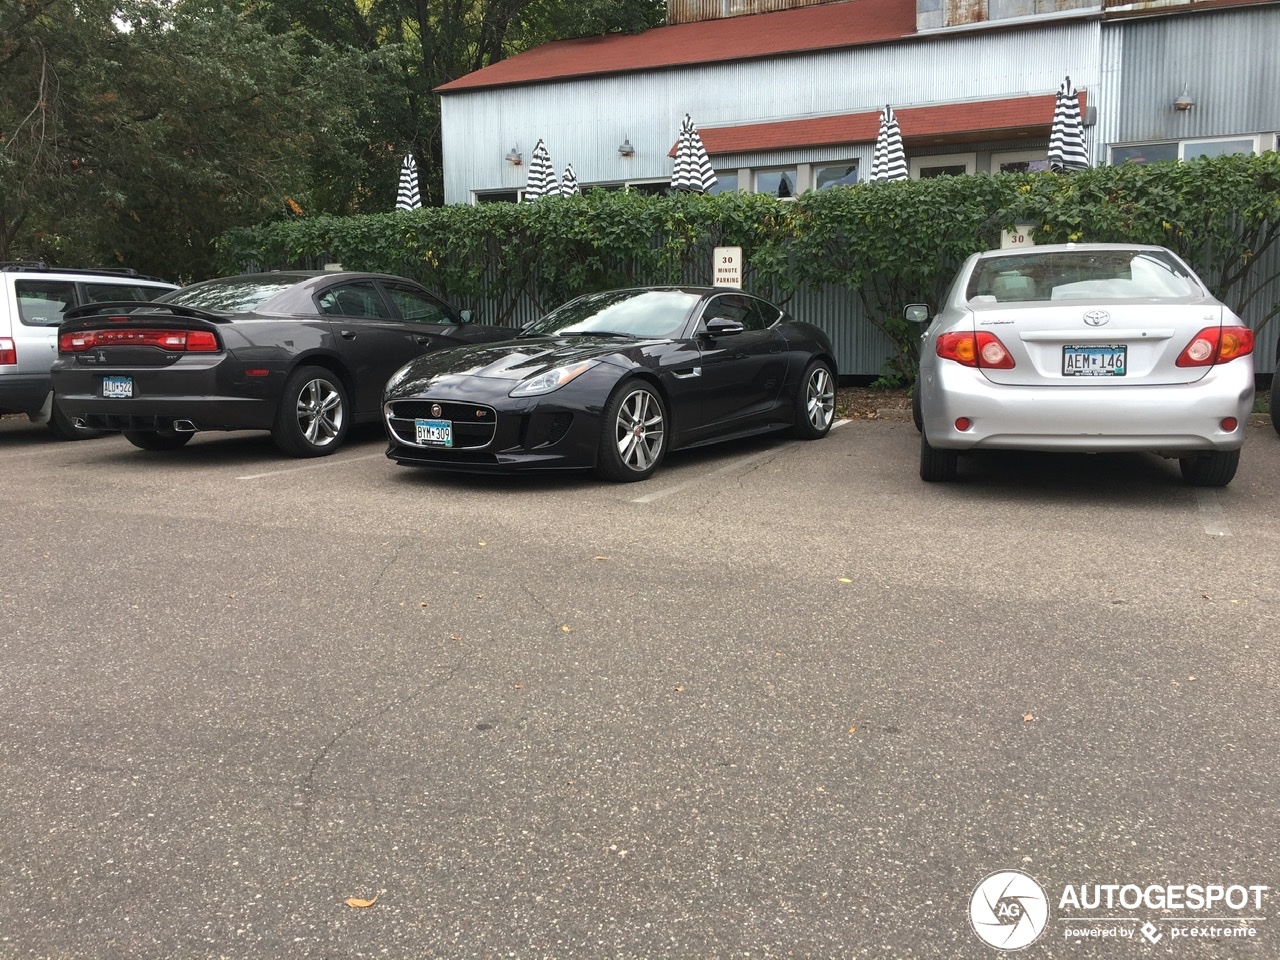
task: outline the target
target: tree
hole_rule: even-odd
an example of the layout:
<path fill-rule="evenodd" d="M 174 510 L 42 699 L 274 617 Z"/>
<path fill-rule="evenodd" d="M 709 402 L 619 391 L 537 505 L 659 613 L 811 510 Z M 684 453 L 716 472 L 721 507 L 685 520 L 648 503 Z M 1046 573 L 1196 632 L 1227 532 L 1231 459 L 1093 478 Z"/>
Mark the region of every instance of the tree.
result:
<path fill-rule="evenodd" d="M 292 37 L 275 36 L 223 0 L 182 0 L 169 4 L 135 0 L 31 0 L 8 23 L 0 79 L 10 93 L 0 113 L 5 150 L 0 176 L 0 257 L 41 257 L 57 263 L 114 263 L 186 280 L 207 273 L 211 241 L 231 225 L 251 223 L 275 214 L 307 188 L 307 161 L 314 149 L 323 105 L 349 98 L 332 71 L 308 77 Z"/>

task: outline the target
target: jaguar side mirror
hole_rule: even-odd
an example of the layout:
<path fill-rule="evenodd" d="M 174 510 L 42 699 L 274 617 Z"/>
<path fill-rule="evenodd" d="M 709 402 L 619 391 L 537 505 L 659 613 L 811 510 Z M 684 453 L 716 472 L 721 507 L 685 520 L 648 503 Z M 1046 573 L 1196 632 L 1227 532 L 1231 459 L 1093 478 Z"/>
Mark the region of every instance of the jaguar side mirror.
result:
<path fill-rule="evenodd" d="M 721 317 L 708 319 L 705 324 L 707 336 L 715 337 L 742 333 L 745 329 L 743 324 Z"/>

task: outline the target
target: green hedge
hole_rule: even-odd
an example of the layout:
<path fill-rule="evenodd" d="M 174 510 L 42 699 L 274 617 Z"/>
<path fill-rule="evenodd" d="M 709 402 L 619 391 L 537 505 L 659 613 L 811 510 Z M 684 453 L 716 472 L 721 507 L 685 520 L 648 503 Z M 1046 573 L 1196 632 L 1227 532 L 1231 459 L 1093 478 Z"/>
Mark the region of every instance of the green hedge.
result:
<path fill-rule="evenodd" d="M 901 320 L 901 307 L 910 302 L 939 302 L 958 265 L 973 252 L 997 246 L 1002 229 L 1029 224 L 1039 243 L 1075 241 L 1143 242 L 1169 246 L 1189 261 L 1218 296 L 1242 315 L 1247 308 L 1259 330 L 1280 311 L 1267 294 L 1280 255 L 1271 255 L 1280 229 L 1280 155 L 1270 152 L 1257 157 L 1227 156 L 1186 162 L 1097 168 L 1066 175 L 1048 173 L 962 176 L 836 188 L 784 201 L 758 194 L 646 196 L 633 193 L 593 191 L 581 196 L 522 204 L 459 205 L 360 217 L 300 218 L 231 231 L 219 240 L 219 268 L 228 273 L 336 260 L 347 268 L 409 275 L 455 299 L 482 298 L 497 305 L 500 323 L 524 297 L 543 310 L 583 292 L 641 283 L 709 282 L 713 246 L 742 246 L 747 267 L 743 286 L 784 303 L 800 288 L 832 287 L 859 298 L 867 321 L 887 334 L 895 352 L 886 362 L 886 380 L 910 379 L 919 331 Z"/>

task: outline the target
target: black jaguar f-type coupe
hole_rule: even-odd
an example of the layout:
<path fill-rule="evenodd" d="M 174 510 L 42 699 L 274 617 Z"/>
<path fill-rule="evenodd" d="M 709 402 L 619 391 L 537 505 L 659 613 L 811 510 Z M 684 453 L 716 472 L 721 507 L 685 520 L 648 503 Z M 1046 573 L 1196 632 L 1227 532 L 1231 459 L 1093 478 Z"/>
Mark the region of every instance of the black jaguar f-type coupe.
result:
<path fill-rule="evenodd" d="M 787 428 L 801 439 L 825 437 L 833 421 L 836 375 L 833 347 L 823 330 L 794 319 L 772 303 L 730 288 L 646 287 L 587 294 L 556 309 L 507 342 L 458 347 L 414 359 L 394 374 L 385 387 L 383 414 L 389 441 L 387 456 L 399 464 L 471 472 L 593 468 L 605 479 L 622 482 L 644 480 L 659 467 L 667 451 Z"/>

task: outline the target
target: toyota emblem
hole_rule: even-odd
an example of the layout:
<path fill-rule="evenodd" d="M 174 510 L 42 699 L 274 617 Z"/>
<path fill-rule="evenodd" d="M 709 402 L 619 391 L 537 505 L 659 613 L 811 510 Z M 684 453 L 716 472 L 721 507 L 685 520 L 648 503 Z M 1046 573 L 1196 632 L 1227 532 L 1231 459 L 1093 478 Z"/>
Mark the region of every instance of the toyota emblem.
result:
<path fill-rule="evenodd" d="M 1083 318 L 1085 323 L 1091 326 L 1099 326 L 1104 325 L 1109 322 L 1110 316 L 1108 312 L 1103 310 L 1092 310 L 1085 313 Z"/>
<path fill-rule="evenodd" d="M 440 404 L 434 403 L 431 407 L 431 413 L 432 417 L 439 418 L 442 414 L 442 408 Z"/>

